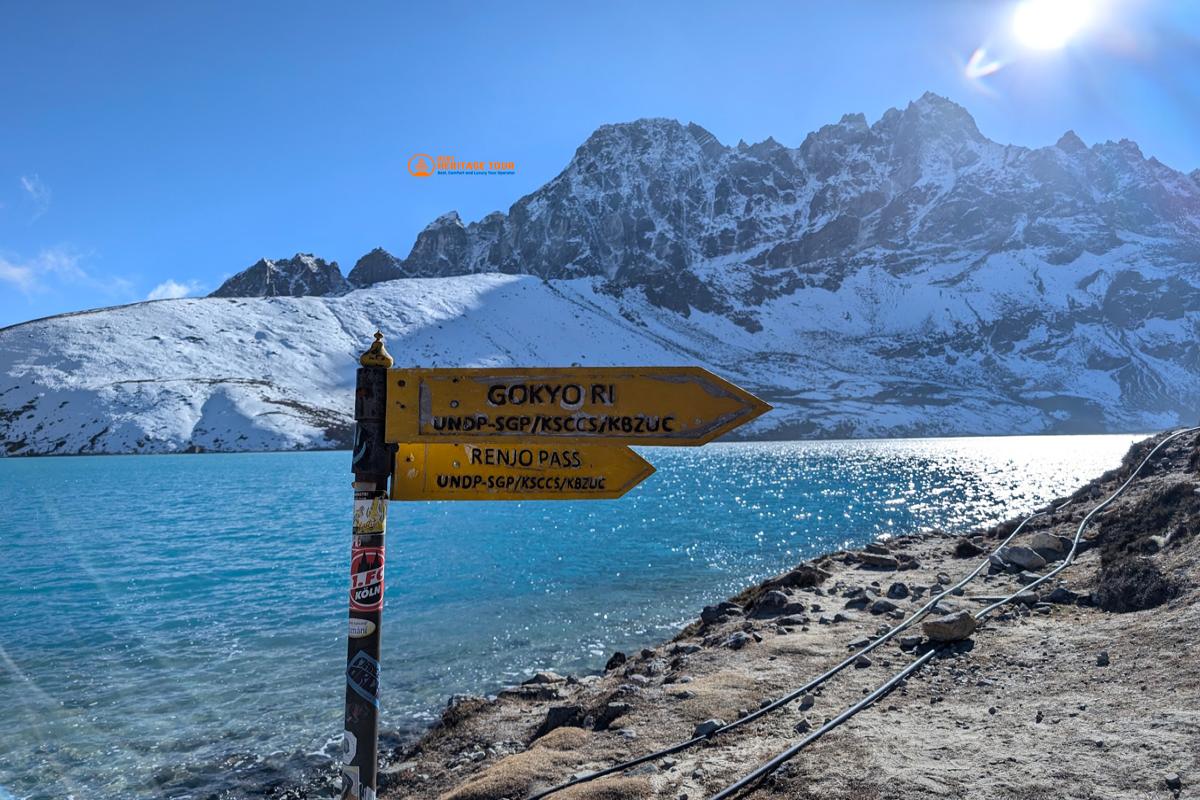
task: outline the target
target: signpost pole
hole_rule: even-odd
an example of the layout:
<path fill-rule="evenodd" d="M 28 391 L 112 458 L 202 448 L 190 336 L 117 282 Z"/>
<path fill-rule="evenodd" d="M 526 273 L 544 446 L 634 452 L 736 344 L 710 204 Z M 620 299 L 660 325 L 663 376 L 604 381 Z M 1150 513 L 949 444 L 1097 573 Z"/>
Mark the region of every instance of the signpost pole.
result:
<path fill-rule="evenodd" d="M 394 363 L 384 347 L 382 333 L 375 333 L 375 341 L 361 357 L 356 382 L 355 407 L 355 431 L 352 467 L 354 478 L 353 544 L 351 550 L 345 716 L 341 800 L 375 800 L 377 787 L 380 643 L 380 627 L 383 602 L 386 516 L 389 477 L 392 471 L 394 446 L 384 442 L 387 370 Z"/>

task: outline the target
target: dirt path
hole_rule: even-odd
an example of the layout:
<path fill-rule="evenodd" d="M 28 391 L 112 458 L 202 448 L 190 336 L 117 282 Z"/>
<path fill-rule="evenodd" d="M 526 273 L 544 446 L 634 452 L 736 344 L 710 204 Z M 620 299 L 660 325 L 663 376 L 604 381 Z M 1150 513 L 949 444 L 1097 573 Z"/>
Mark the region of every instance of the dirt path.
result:
<path fill-rule="evenodd" d="M 1200 451 L 1194 434 L 1169 443 L 1126 494 L 1085 531 L 1088 548 L 1056 581 L 1039 587 L 1037 597 L 998 615 L 952 652 L 936 658 L 901 687 L 801 753 L 749 796 L 823 800 L 883 798 L 1160 798 L 1200 796 L 1200 646 L 1192 641 L 1200 630 L 1197 571 L 1200 560 Z M 732 721 L 822 672 L 852 652 L 851 646 L 911 613 L 939 587 L 969 572 L 984 556 L 961 557 L 972 548 L 990 552 L 1015 523 L 1007 523 L 963 541 L 940 535 L 903 537 L 865 551 L 830 553 L 773 582 L 750 589 L 685 629 L 674 641 L 615 662 L 604 674 L 576 679 L 544 674 L 493 699 L 468 698 L 448 708 L 441 723 L 386 771 L 380 797 L 458 800 L 521 800 L 542 788 L 691 737 L 695 726 L 708 720 Z M 802 737 L 796 730 L 819 726 L 914 658 L 901 636 L 834 678 L 812 695 L 689 750 L 558 794 L 564 800 L 635 798 L 702 800 Z M 1125 465 L 1075 493 L 1067 507 L 1026 527 L 1015 544 L 1039 543 L 1052 564 L 1057 556 L 1039 533 L 1071 538 L 1084 515 L 1120 483 L 1149 447 L 1145 442 L 1132 449 Z M 943 609 L 978 610 L 977 597 L 1009 594 L 1028 581 L 1013 566 L 989 569 Z"/>

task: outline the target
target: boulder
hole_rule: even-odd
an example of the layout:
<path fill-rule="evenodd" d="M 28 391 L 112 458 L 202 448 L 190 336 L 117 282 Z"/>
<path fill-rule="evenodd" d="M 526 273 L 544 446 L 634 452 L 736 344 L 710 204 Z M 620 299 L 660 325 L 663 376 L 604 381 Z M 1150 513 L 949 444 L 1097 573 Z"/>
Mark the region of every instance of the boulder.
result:
<path fill-rule="evenodd" d="M 1031 548 L 1023 546 L 1009 546 L 999 550 L 999 555 L 1004 562 L 1025 570 L 1037 570 L 1043 568 L 1047 563 L 1045 559 Z"/>
<path fill-rule="evenodd" d="M 534 735 L 535 740 L 560 727 L 567 726 L 579 727 L 582 723 L 584 716 L 582 707 L 578 705 L 565 705 L 561 706 L 551 706 L 548 710 L 546 716 Z"/>
<path fill-rule="evenodd" d="M 605 671 L 610 671 L 625 664 L 627 660 L 627 656 L 622 652 L 616 651 L 607 662 L 605 666 Z"/>
<path fill-rule="evenodd" d="M 975 631 L 977 623 L 973 616 L 964 610 L 927 620 L 923 623 L 922 627 L 926 637 L 935 642 L 956 642 L 967 638 Z"/>
<path fill-rule="evenodd" d="M 867 552 L 860 554 L 860 560 L 863 566 L 873 569 L 894 571 L 898 569 L 899 565 L 899 561 L 894 557 Z"/>

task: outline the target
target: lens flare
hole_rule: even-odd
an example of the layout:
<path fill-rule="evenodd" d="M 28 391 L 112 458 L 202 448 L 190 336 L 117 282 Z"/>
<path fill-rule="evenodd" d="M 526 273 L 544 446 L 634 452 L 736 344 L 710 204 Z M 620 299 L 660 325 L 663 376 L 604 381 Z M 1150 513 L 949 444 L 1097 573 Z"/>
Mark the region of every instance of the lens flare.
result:
<path fill-rule="evenodd" d="M 1094 12 L 1093 3 L 1086 0 L 1025 0 L 1016 7 L 1013 18 L 1013 31 L 1017 39 L 1028 48 L 1047 51 L 1061 49 L 1091 21 Z"/>

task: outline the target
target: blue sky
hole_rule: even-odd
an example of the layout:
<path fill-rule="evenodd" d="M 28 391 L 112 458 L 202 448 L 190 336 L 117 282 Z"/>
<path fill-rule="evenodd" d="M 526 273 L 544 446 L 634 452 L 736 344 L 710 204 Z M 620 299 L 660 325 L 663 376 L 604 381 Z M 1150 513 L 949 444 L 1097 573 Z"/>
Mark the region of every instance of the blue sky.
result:
<path fill-rule="evenodd" d="M 437 215 L 456 208 L 467 221 L 508 206 L 555 175 L 596 126 L 651 115 L 695 121 L 727 143 L 773 138 L 790 145 L 846 112 L 864 112 L 870 120 L 931 90 L 967 106 L 985 134 L 996 140 L 1040 147 L 1072 128 L 1088 143 L 1125 137 L 1137 140 L 1145 153 L 1185 172 L 1200 167 L 1200 4 L 1149 0 L 1072 0 L 1090 19 L 1062 49 L 1038 50 L 1013 35 L 1014 2 L 927 2 L 451 3 L 96 3 L 0 1 L 0 325 L 71 310 L 209 290 L 258 258 L 312 252 L 349 267 L 375 245 L 405 256 L 419 230 Z M 406 163 L 417 152 L 516 162 L 514 175 L 411 177 Z"/>

